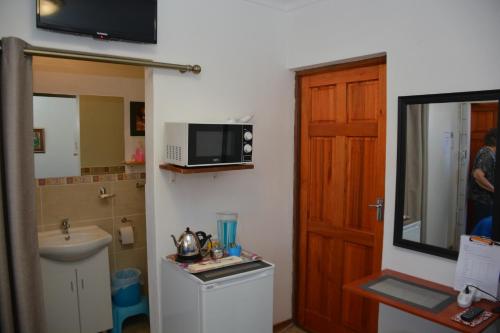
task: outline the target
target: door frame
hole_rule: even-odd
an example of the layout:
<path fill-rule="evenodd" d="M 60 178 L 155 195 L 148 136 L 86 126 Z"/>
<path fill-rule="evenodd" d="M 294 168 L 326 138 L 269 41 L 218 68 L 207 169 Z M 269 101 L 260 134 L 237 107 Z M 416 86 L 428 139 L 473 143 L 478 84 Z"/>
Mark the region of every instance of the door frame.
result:
<path fill-rule="evenodd" d="M 386 55 L 360 60 L 343 62 L 336 64 L 296 71 L 295 74 L 295 113 L 294 117 L 295 122 L 294 129 L 294 168 L 293 172 L 294 176 L 293 193 L 293 241 L 292 239 L 293 253 L 292 308 L 292 321 L 297 324 L 298 312 L 299 264 L 299 260 L 300 254 L 299 250 L 300 230 L 300 182 L 301 176 L 300 172 L 301 150 L 301 118 L 302 114 L 301 105 L 301 81 L 302 77 L 313 74 L 317 74 L 325 72 L 338 71 L 360 67 L 376 65 L 386 64 Z"/>

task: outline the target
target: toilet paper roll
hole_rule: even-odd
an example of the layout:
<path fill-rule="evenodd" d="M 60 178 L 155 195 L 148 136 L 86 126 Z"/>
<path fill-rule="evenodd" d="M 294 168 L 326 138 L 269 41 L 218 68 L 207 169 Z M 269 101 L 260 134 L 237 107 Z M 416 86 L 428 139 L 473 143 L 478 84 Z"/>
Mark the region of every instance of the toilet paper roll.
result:
<path fill-rule="evenodd" d="M 119 230 L 119 238 L 122 244 L 124 245 L 133 244 L 134 242 L 134 231 L 132 226 L 128 226 L 124 227 L 121 227 Z"/>

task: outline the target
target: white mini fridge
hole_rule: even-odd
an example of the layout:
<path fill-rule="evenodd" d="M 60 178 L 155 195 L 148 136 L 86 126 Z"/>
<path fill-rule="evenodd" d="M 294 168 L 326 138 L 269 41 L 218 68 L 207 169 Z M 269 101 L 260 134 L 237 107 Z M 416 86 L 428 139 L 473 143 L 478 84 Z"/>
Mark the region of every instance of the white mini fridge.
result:
<path fill-rule="evenodd" d="M 195 274 L 191 274 L 164 258 L 162 264 L 162 325 L 161 332 L 166 333 L 273 333 L 273 287 L 274 265 L 265 261 L 257 261 L 244 263 Z"/>

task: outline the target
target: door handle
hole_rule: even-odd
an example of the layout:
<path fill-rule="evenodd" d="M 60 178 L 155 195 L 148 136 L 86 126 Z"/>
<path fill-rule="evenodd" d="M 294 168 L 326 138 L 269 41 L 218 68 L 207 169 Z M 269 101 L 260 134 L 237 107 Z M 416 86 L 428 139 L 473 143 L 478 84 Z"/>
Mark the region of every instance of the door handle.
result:
<path fill-rule="evenodd" d="M 83 291 L 84 288 L 84 279 L 81 279 L 81 285 Z"/>
<path fill-rule="evenodd" d="M 369 204 L 368 207 L 377 209 L 377 221 L 383 221 L 384 200 L 381 198 L 377 198 L 375 204 Z"/>
<path fill-rule="evenodd" d="M 72 292 L 74 292 L 74 288 L 73 281 L 70 281 L 70 288 Z"/>

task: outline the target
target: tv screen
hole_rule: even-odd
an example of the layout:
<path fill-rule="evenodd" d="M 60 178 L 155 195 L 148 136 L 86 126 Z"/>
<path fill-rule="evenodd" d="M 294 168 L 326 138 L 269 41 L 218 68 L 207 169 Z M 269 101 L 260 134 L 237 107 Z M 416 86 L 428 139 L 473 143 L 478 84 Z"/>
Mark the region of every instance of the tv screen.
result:
<path fill-rule="evenodd" d="M 157 40 L 156 26 L 157 18 L 157 0 L 37 0 L 37 27 L 64 32 L 88 35 L 101 39 L 123 40 L 130 41 L 156 44 Z"/>

